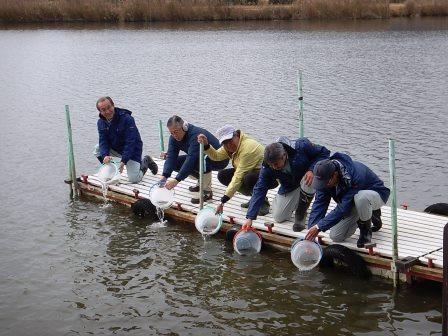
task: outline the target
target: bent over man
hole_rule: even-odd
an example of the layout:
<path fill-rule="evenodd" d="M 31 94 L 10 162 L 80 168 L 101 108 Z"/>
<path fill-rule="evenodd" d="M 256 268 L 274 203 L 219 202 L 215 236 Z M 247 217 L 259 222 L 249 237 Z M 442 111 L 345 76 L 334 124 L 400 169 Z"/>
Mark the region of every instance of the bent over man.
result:
<path fill-rule="evenodd" d="M 382 225 L 380 208 L 387 202 L 390 192 L 381 179 L 369 168 L 360 162 L 354 161 L 347 155 L 337 152 L 328 159 L 318 162 L 314 168 L 314 176 L 312 185 L 317 191 L 315 200 L 310 215 L 308 225 L 309 230 L 305 238 L 312 241 L 320 231 L 331 229 L 330 238 L 337 243 L 349 238 L 359 227 L 360 234 L 356 245 L 360 248 L 371 242 L 372 232 L 378 231 Z M 327 216 L 326 214 L 331 198 L 338 204 Z"/>
<path fill-rule="evenodd" d="M 323 146 L 311 143 L 307 138 L 300 138 L 297 140 L 290 140 L 285 137 L 281 137 L 278 141 L 269 145 L 265 148 L 263 165 L 251 199 L 243 227 L 251 226 L 253 221 L 256 217 L 266 195 L 268 190 L 275 180 L 279 181 L 280 187 L 273 203 L 273 217 L 276 222 L 282 222 L 288 220 L 295 210 L 295 216 L 293 228 L 294 231 L 302 231 L 305 227 L 305 222 L 306 212 L 314 195 L 314 191 L 311 187 L 314 165 L 319 161 L 329 157 L 330 151 Z"/>
<path fill-rule="evenodd" d="M 172 189 L 181 181 L 190 175 L 197 179 L 199 178 L 199 145 L 197 138 L 199 134 L 205 134 L 210 142 L 214 147 L 219 148 L 220 145 L 217 139 L 211 133 L 204 129 L 188 123 L 178 116 L 175 115 L 168 119 L 167 126 L 171 135 L 169 139 L 168 150 L 166 154 L 166 159 L 163 170 L 161 181 L 167 189 Z M 205 163 L 203 181 L 203 185 L 204 195 L 202 195 L 204 201 L 212 199 L 212 188 L 211 190 L 212 176 L 211 171 L 225 168 L 228 163 L 228 159 L 215 162 L 206 157 Z M 199 183 L 197 186 L 188 188 L 192 192 L 199 192 Z M 198 204 L 200 200 L 199 197 L 190 199 L 193 204 Z M 175 178 L 167 180 L 171 175 L 174 170 L 178 172 Z M 179 155 L 180 151 L 186 152 L 186 155 Z"/>
<path fill-rule="evenodd" d="M 198 142 L 204 143 L 205 153 L 214 161 L 218 161 L 226 159 L 230 159 L 233 167 L 224 169 L 218 172 L 218 180 L 227 187 L 216 212 L 223 213 L 224 204 L 232 198 L 237 191 L 247 196 L 251 196 L 253 188 L 258 178 L 263 158 L 264 147 L 257 141 L 249 137 L 241 131 L 230 125 L 225 125 L 217 130 L 216 134 L 221 145 L 219 149 L 214 148 L 208 141 L 207 136 L 203 134 L 198 135 Z M 260 215 L 266 215 L 269 211 L 269 203 L 263 205 L 260 211 Z M 244 202 L 241 206 L 247 208 L 248 204 Z M 278 183 L 276 183 L 270 187 L 275 188 Z"/>

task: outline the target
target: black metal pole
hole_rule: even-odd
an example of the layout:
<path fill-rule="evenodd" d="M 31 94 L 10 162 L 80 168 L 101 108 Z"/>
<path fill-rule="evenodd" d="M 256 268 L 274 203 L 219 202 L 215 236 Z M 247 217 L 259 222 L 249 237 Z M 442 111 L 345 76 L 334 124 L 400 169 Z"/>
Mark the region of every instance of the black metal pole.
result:
<path fill-rule="evenodd" d="M 443 336 L 448 336 L 448 315 L 447 317 L 448 311 L 448 222 L 444 228 L 443 251 L 443 267 L 444 265 L 443 274 L 443 292 L 442 307 L 443 329 Z"/>

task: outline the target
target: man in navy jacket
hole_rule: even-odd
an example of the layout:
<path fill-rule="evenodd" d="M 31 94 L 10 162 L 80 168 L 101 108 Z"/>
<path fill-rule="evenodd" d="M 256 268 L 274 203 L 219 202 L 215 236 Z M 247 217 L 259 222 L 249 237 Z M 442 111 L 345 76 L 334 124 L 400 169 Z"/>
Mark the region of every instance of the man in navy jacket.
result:
<path fill-rule="evenodd" d="M 167 126 L 171 135 L 169 139 L 168 150 L 165 156 L 166 160 L 164 166 L 161 181 L 167 189 L 172 189 L 181 181 L 190 175 L 199 179 L 199 145 L 197 138 L 199 134 L 204 134 L 212 146 L 217 149 L 221 146 L 217 138 L 207 130 L 188 123 L 178 116 L 175 115 L 168 119 Z M 224 169 L 228 164 L 229 160 L 217 161 L 212 161 L 207 157 L 205 161 L 204 174 L 203 179 L 204 201 L 212 199 L 211 183 L 212 179 L 211 171 Z M 199 185 L 188 188 L 192 192 L 199 192 Z M 171 175 L 173 171 L 178 172 L 175 178 L 167 180 Z M 199 203 L 200 198 L 192 198 L 191 202 L 195 204 Z M 179 155 L 180 151 L 186 152 L 186 155 Z"/>
<path fill-rule="evenodd" d="M 115 107 L 114 103 L 110 97 L 101 97 L 97 102 L 96 106 L 99 112 L 99 117 L 97 125 L 99 136 L 99 144 L 96 146 L 94 154 L 101 163 L 107 164 L 111 161 L 111 157 L 121 157 L 119 169 L 121 174 L 125 165 L 126 167 L 129 181 L 133 183 L 139 183 L 149 167 L 153 175 L 157 174 L 158 166 L 149 156 L 145 156 L 143 160 L 141 159 L 143 143 L 133 117 L 131 115 L 132 111 Z"/>
<path fill-rule="evenodd" d="M 330 238 L 337 243 L 351 236 L 359 226 L 360 234 L 357 244 L 359 248 L 371 242 L 372 231 L 377 232 L 382 227 L 380 207 L 387 202 L 390 192 L 383 182 L 373 171 L 363 164 L 352 160 L 348 155 L 341 153 L 336 153 L 328 159 L 318 162 L 314 169 L 313 187 L 316 191 L 316 197 L 310 215 L 308 225 L 309 231 L 305 238 L 312 241 L 320 231 L 331 229 Z M 326 213 L 332 197 L 338 205 L 326 216 Z"/>
<path fill-rule="evenodd" d="M 262 206 L 269 189 L 274 188 L 277 180 L 281 184 L 273 203 L 273 217 L 276 222 L 282 222 L 289 219 L 295 210 L 295 218 L 293 228 L 294 231 L 302 231 L 305 227 L 306 212 L 314 195 L 314 191 L 311 187 L 314 166 L 318 161 L 329 157 L 330 151 L 323 146 L 311 143 L 307 138 L 300 138 L 297 140 L 290 140 L 285 137 L 281 137 L 277 142 L 269 145 L 265 148 L 264 161 L 259 176 L 258 180 L 253 190 L 253 194 L 251 198 L 243 227 L 251 227 L 252 221 L 256 219 L 259 211 Z"/>

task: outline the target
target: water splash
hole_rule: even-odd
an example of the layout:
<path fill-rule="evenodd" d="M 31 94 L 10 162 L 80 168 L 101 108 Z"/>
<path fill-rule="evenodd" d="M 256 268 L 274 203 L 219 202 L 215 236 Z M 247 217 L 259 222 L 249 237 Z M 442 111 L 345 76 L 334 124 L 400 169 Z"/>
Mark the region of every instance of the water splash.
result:
<path fill-rule="evenodd" d="M 159 219 L 158 227 L 165 227 L 167 222 L 168 221 L 164 219 L 164 210 L 162 208 L 158 207 L 156 207 L 157 215 Z"/>
<path fill-rule="evenodd" d="M 106 208 L 111 206 L 107 197 L 108 191 L 108 186 L 105 182 L 101 182 L 102 193 L 104 201 L 103 206 L 102 204 L 101 208 Z"/>

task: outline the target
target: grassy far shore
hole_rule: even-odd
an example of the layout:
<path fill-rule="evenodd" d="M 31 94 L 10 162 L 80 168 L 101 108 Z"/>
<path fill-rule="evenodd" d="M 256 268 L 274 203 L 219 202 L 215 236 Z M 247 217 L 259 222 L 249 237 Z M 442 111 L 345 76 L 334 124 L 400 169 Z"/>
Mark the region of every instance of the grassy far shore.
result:
<path fill-rule="evenodd" d="M 140 22 L 175 21 L 214 21 L 237 20 L 296 20 L 319 19 L 381 19 L 393 17 L 431 16 L 448 16 L 448 0 L 407 0 L 402 3 L 391 3 L 387 0 L 259 0 L 129 0 L 0 0 L 0 23 L 41 22 Z"/>

